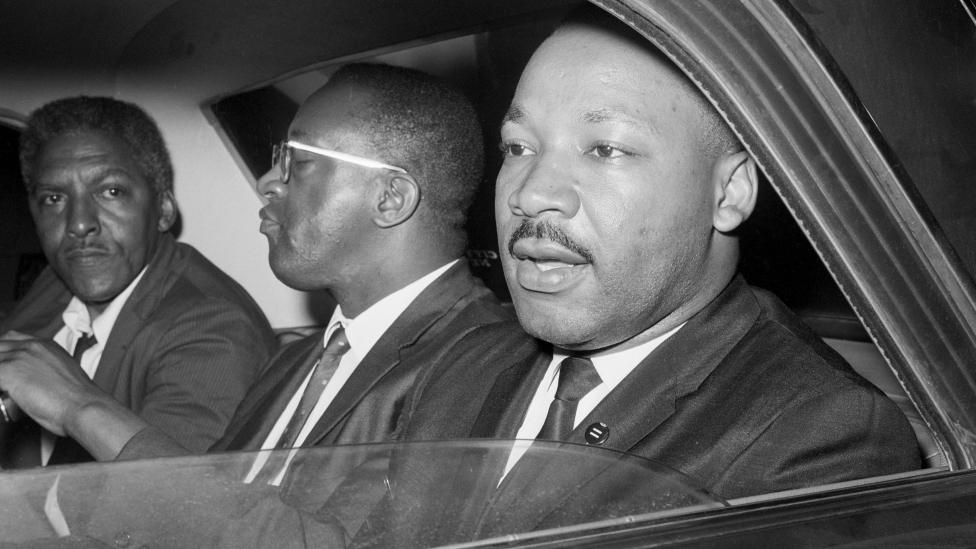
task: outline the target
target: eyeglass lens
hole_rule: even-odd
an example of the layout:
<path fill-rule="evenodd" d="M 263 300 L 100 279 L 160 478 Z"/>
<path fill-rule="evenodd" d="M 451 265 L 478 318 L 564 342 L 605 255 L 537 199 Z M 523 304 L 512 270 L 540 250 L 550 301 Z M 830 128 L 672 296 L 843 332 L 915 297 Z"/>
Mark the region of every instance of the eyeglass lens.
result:
<path fill-rule="evenodd" d="M 272 168 L 277 167 L 280 172 L 280 179 L 283 183 L 287 183 L 290 173 L 291 148 L 285 142 L 281 142 L 273 147 L 272 156 Z"/>

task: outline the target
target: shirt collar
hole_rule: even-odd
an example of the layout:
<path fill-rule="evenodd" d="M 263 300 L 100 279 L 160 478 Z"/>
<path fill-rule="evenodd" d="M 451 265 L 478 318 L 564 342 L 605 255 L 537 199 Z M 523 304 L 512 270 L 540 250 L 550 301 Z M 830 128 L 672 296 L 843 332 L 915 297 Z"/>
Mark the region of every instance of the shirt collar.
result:
<path fill-rule="evenodd" d="M 351 351 L 361 358 L 369 351 L 392 324 L 420 294 L 435 280 L 457 263 L 460 259 L 455 259 L 427 274 L 404 287 L 388 295 L 375 303 L 353 319 L 347 318 L 337 304 L 324 335 L 323 346 L 327 343 L 332 334 L 339 325 L 343 326 Z"/>
<path fill-rule="evenodd" d="M 603 382 L 613 388 L 636 368 L 638 364 L 659 346 L 686 324 L 682 323 L 669 331 L 639 345 L 620 351 L 610 351 L 594 354 L 589 357 Z M 570 355 L 560 351 L 554 351 L 552 364 L 557 364 Z M 545 382 L 551 384 L 558 372 L 558 368 L 552 368 L 547 374 Z"/>
<path fill-rule="evenodd" d="M 123 307 L 145 273 L 148 267 L 144 267 L 128 286 L 113 299 L 100 315 L 92 320 L 87 306 L 76 296 L 72 297 L 62 315 L 62 320 L 70 332 L 77 338 L 85 334 L 93 334 L 98 342 L 103 343 L 107 341 L 113 327 Z"/>

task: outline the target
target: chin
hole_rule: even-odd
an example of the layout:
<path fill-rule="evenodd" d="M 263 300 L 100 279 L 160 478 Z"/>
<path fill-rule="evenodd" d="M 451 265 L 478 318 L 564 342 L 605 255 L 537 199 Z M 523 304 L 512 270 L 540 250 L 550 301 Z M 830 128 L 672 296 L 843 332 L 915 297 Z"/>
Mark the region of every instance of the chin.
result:
<path fill-rule="evenodd" d="M 557 347 L 569 350 L 591 350 L 595 348 L 595 329 L 574 306 L 569 312 L 550 304 L 544 305 L 537 303 L 530 303 L 525 300 L 521 300 L 513 296 L 514 304 L 520 324 L 527 333 L 539 339 L 550 343 Z"/>
<path fill-rule="evenodd" d="M 301 291 L 307 291 L 308 289 L 304 287 L 300 278 L 295 276 L 287 269 L 277 266 L 273 262 L 271 265 L 271 269 L 276 278 L 284 284 L 293 289 Z"/>
<path fill-rule="evenodd" d="M 108 303 L 126 288 L 128 284 L 124 284 L 117 288 L 113 286 L 103 287 L 92 287 L 85 285 L 78 285 L 74 287 L 69 287 L 74 296 L 78 297 L 82 302 L 88 305 L 95 305 Z"/>
<path fill-rule="evenodd" d="M 289 265 L 271 261 L 270 266 L 273 273 L 278 280 L 292 289 L 300 291 L 319 291 L 324 289 L 322 281 L 315 277 L 309 276 L 306 272 Z"/>

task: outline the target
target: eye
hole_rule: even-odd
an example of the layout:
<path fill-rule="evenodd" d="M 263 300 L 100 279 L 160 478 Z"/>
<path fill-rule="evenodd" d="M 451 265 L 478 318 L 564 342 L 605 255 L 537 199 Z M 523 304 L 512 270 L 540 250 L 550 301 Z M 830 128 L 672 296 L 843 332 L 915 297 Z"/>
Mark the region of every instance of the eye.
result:
<path fill-rule="evenodd" d="M 51 206 L 56 205 L 60 203 L 64 200 L 64 195 L 55 193 L 45 193 L 38 195 L 38 202 L 43 206 Z"/>
<path fill-rule="evenodd" d="M 517 157 L 534 155 L 535 151 L 531 149 L 528 145 L 522 142 L 514 141 L 500 143 L 499 148 L 505 157 Z"/>
<path fill-rule="evenodd" d="M 104 198 L 109 198 L 113 199 L 122 197 L 126 192 L 125 188 L 118 186 L 110 186 L 101 190 L 100 193 Z"/>
<path fill-rule="evenodd" d="M 631 156 L 633 154 L 616 146 L 608 144 L 597 144 L 587 151 L 585 154 L 597 157 L 601 159 L 614 159 L 625 156 Z"/>

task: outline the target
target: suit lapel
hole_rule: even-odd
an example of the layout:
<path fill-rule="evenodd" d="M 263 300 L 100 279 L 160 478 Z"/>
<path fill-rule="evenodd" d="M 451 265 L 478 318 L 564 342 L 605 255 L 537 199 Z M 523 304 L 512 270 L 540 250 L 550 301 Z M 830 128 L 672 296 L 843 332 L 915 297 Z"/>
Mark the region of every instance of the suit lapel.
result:
<path fill-rule="evenodd" d="M 323 332 L 318 332 L 285 348 L 271 361 L 271 365 L 248 392 L 245 398 L 239 406 L 225 436 L 213 445 L 212 450 L 258 450 L 311 368 L 320 356 L 323 345 Z"/>
<path fill-rule="evenodd" d="M 556 510 L 584 484 L 591 482 L 612 465 L 612 461 L 589 461 L 584 457 L 569 461 L 559 453 L 551 455 L 547 449 L 540 450 L 533 446 L 514 467 L 488 503 L 478 526 L 478 537 L 528 531 Z M 675 390 L 670 382 L 655 391 L 643 383 L 650 377 L 646 372 L 635 377 L 633 385 L 622 383 L 612 394 L 618 403 L 634 403 L 634 407 L 621 414 L 610 416 L 618 406 L 605 405 L 609 396 L 580 423 L 570 436 L 582 441 L 586 427 L 597 420 L 610 425 L 611 435 L 605 444 L 607 448 L 622 451 L 629 449 L 674 413 L 674 398 L 664 397 Z M 634 370 L 635 374 L 652 363 L 653 353 Z M 515 421 L 514 430 L 521 424 L 521 418 L 510 413 L 506 424 Z M 536 378 L 535 383 L 526 383 L 534 392 L 540 380 Z M 531 399 L 532 395 L 520 394 L 516 399 Z M 575 445 L 566 443 L 565 448 L 571 452 Z M 527 401 L 519 407 L 523 411 L 528 405 Z M 526 393 L 525 387 L 521 387 L 518 393 Z M 539 500 L 539 505 L 525 503 Z M 622 394 L 616 394 L 622 388 Z"/>
<path fill-rule="evenodd" d="M 571 435 L 574 440 L 584 440 L 584 432 L 591 423 L 602 422 L 609 426 L 611 433 L 602 447 L 626 453 L 647 440 L 658 427 L 675 413 L 680 400 L 696 391 L 753 324 L 760 311 L 742 279 L 737 277 L 708 306 L 693 317 L 678 331 L 651 353 L 600 403 L 580 423 Z M 557 456 L 552 459 L 538 458 L 525 465 L 526 471 L 518 473 L 520 483 L 506 482 L 492 500 L 482 519 L 479 530 L 483 534 L 498 534 L 532 530 L 584 485 L 598 481 L 601 474 L 613 465 L 612 461 L 568 463 Z M 539 505 L 525 505 L 526 494 L 545 494 Z M 653 449 L 643 448 L 640 455 L 653 456 Z"/>
<path fill-rule="evenodd" d="M 435 518 L 435 526 L 430 526 L 438 532 L 432 536 L 434 540 L 456 542 L 468 539 L 476 530 L 481 519 L 492 504 L 496 492 L 495 488 L 510 454 L 493 445 L 490 449 L 474 448 L 459 458 L 455 466 L 448 470 L 440 472 L 442 482 L 453 487 L 449 494 L 440 496 L 436 504 L 440 510 Z M 517 359 L 499 373 L 473 425 L 469 438 L 486 438 L 511 439 L 515 437 L 530 402 L 551 358 L 550 353 L 542 349 Z"/>
<path fill-rule="evenodd" d="M 584 440 L 583 434 L 588 426 L 597 421 L 609 425 L 610 435 L 602 446 L 627 453 L 675 413 L 677 403 L 684 397 L 696 391 L 755 322 L 759 309 L 742 279 L 737 277 L 711 303 L 693 317 L 679 330 L 651 353 L 601 402 L 584 418 L 573 432 L 574 439 Z"/>
<path fill-rule="evenodd" d="M 473 426 L 470 438 L 484 438 L 513 439 L 517 434 L 529 405 L 546 371 L 551 358 L 550 352 L 540 349 L 539 352 L 523 357 L 497 375 L 491 390 Z"/>
<path fill-rule="evenodd" d="M 121 310 L 113 326 L 99 362 L 93 381 L 98 387 L 112 394 L 123 367 L 123 358 L 135 336 L 144 325 L 172 284 L 180 275 L 178 263 L 179 259 L 175 240 L 168 233 L 164 233 L 161 237 L 157 248 L 146 272 Z"/>
<path fill-rule="evenodd" d="M 402 352 L 412 345 L 436 323 L 451 311 L 462 298 L 473 290 L 474 285 L 466 263 L 462 260 L 440 276 L 423 291 L 404 311 L 363 358 L 311 432 L 304 445 L 311 446 L 327 442 L 334 430 L 384 376 L 400 364 Z"/>

